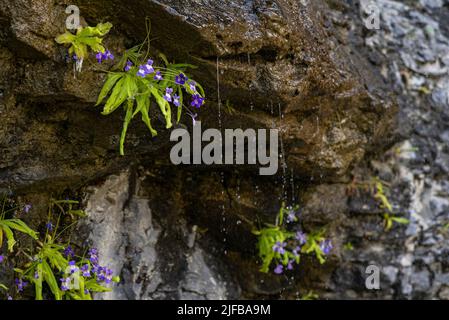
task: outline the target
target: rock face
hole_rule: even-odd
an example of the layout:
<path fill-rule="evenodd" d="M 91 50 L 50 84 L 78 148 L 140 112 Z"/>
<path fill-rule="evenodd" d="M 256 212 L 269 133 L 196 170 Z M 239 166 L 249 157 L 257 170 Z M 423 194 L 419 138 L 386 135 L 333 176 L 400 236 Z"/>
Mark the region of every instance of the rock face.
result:
<path fill-rule="evenodd" d="M 88 189 L 89 195 L 86 211 L 90 217 L 79 226 L 80 230 L 87 230 L 88 240 L 104 254 L 101 263 L 121 272 L 123 280 L 113 292 L 102 295 L 102 299 L 222 299 L 238 297 L 236 287 L 226 281 L 230 276 L 227 271 L 221 267 L 217 260 L 211 260 L 198 245 L 196 228 L 189 229 L 176 200 L 176 195 L 164 197 L 167 211 L 159 211 L 158 222 L 153 221 L 154 213 L 149 204 L 158 209 L 157 202 L 163 202 L 159 197 L 167 192 L 163 186 L 154 186 L 152 195 L 146 195 L 141 187 L 142 181 L 133 179 L 127 171 L 118 175 L 109 177 L 101 187 Z M 172 221 L 178 221 L 174 226 Z"/>
<path fill-rule="evenodd" d="M 394 108 L 390 101 L 374 90 L 370 90 L 366 78 L 375 79 L 376 75 L 352 57 L 347 46 L 341 44 L 320 12 L 326 5 L 318 1 L 305 6 L 299 1 L 222 1 L 186 1 L 79 1 L 82 17 L 91 24 L 109 20 L 116 26 L 105 44 L 115 52 L 123 52 L 125 44 L 140 42 L 144 37 L 145 16 L 152 20 L 153 47 L 177 61 L 191 62 L 199 67 L 191 73 L 206 87 L 209 102 L 200 116 L 208 127 L 245 128 L 280 128 L 287 164 L 302 176 L 325 176 L 331 179 L 344 174 L 350 166 L 360 161 L 370 146 L 379 141 L 381 133 L 390 125 Z M 147 156 L 168 162 L 168 153 L 160 150 L 168 145 L 167 134 L 159 121 L 156 125 L 162 135 L 152 140 L 140 124 L 133 126 L 128 141 L 128 159 L 120 159 L 116 152 L 121 118 L 119 112 L 110 117 L 102 117 L 93 105 L 104 78 L 92 60 L 87 62 L 83 73 L 74 79 L 72 65 L 66 63 L 66 50 L 55 43 L 54 38 L 65 30 L 65 1 L 55 5 L 50 1 L 2 1 L 0 5 L 0 20 L 4 30 L 1 36 L 2 82 L 1 110 L 4 115 L 0 145 L 4 151 L 1 156 L 1 188 L 21 188 L 47 181 L 63 187 L 66 179 L 77 186 L 114 171 L 132 161 Z M 224 108 L 226 101 L 235 108 L 236 114 L 227 115 Z"/>
<path fill-rule="evenodd" d="M 181 299 L 298 298 L 310 289 L 327 298 L 448 297 L 449 284 L 444 256 L 445 235 L 435 237 L 432 230 L 440 227 L 447 216 L 447 149 L 443 143 L 448 141 L 446 77 L 434 82 L 423 75 L 440 78 L 447 63 L 447 32 L 428 16 L 395 1 L 379 1 L 385 13 L 382 18 L 386 25 L 381 31 L 366 31 L 361 22 L 358 4 L 352 1 L 186 0 L 77 1 L 84 23 L 113 22 L 114 28 L 104 41 L 116 55 L 145 39 L 145 17 L 151 18 L 153 57 L 162 52 L 177 62 L 187 62 L 199 66 L 190 73 L 206 88 L 207 102 L 200 115 L 204 128 L 279 128 L 281 140 L 281 168 L 275 177 L 259 177 L 251 167 L 175 167 L 169 161 L 169 132 L 155 112 L 152 118 L 159 135 L 153 140 L 142 123 L 132 123 L 126 143 L 126 157 L 118 156 L 118 143 L 123 115 L 118 112 L 104 118 L 94 104 L 105 77 L 92 57 L 85 62 L 83 72 L 74 77 L 72 64 L 66 62 L 66 49 L 56 44 L 53 39 L 64 30 L 68 1 L 32 0 L 0 1 L 0 191 L 12 191 L 24 199 L 47 199 L 52 192 L 82 192 L 88 216 L 78 227 L 75 243 L 95 245 L 102 254 L 102 260 L 120 274 L 122 281 L 114 291 L 97 298 L 114 299 Z M 306 232 L 325 225 L 336 247 L 327 264 L 319 267 L 315 261 L 305 259 L 300 270 L 288 277 L 261 274 L 258 270 L 253 229 L 264 223 L 272 223 L 282 201 L 301 204 L 303 226 Z M 414 209 L 412 222 L 406 232 L 383 233 L 377 203 L 347 195 L 349 175 L 367 177 L 377 174 L 391 183 L 393 201 L 400 210 Z M 383 155 L 393 141 L 412 134 L 411 146 L 420 145 L 414 159 L 397 159 L 392 151 Z M 384 290 L 375 293 L 366 291 L 363 272 L 368 264 L 381 264 Z M 404 35 L 427 23 L 437 32 L 434 41 L 420 33 L 420 54 L 415 57 L 414 44 Z M 397 106 L 389 91 L 399 96 L 400 115 L 408 115 L 393 135 Z M 430 83 L 432 111 L 425 112 L 428 100 L 419 96 Z M 441 168 L 429 177 L 417 178 L 426 165 Z M 431 4 L 421 1 L 422 10 L 437 10 Z M 414 125 L 413 118 L 427 119 L 423 125 Z M 399 51 L 399 55 L 385 55 L 386 49 Z M 348 242 L 354 245 L 354 250 L 343 249 Z M 182 125 L 192 129 L 188 117 Z"/>

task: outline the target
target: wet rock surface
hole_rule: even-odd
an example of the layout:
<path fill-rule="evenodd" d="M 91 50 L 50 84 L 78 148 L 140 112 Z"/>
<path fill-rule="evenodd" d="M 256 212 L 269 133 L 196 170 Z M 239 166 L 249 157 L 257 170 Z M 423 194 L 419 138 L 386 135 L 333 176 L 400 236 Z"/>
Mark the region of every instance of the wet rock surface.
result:
<path fill-rule="evenodd" d="M 158 56 L 156 48 L 177 61 L 185 61 L 199 66 L 192 73 L 208 92 L 208 105 L 201 113 L 204 127 L 249 128 L 280 128 L 288 164 L 301 176 L 324 176 L 331 179 L 341 176 L 352 166 L 362 159 L 367 150 L 383 136 L 377 134 L 390 126 L 396 105 L 378 88 L 371 91 L 366 83 L 368 78 L 376 78 L 376 73 L 363 65 L 353 62 L 345 47 L 339 45 L 332 28 L 325 26 L 325 17 L 319 15 L 321 2 L 305 6 L 298 2 L 248 1 L 202 2 L 188 1 L 90 1 L 78 1 L 84 20 L 93 25 L 105 19 L 116 25 L 105 44 L 117 54 L 144 38 L 145 17 L 151 18 L 154 56 Z M 72 64 L 66 62 L 66 49 L 56 44 L 53 38 L 64 31 L 66 2 L 62 1 L 56 5 L 49 1 L 33 1 L 30 7 L 25 0 L 0 3 L 0 15 L 5 31 L 2 37 L 2 98 L 1 111 L 6 115 L 2 129 L 1 187 L 25 188 L 46 179 L 61 185 L 66 177 L 81 186 L 93 177 L 110 173 L 148 155 L 168 162 L 168 134 L 160 120 L 154 122 L 161 135 L 152 140 L 142 124 L 133 125 L 127 140 L 127 159 L 121 159 L 116 153 L 121 116 L 118 111 L 109 117 L 103 117 L 93 105 L 105 76 L 91 57 L 85 64 L 84 71 L 74 79 Z M 225 105 L 231 105 L 236 112 L 232 116 L 226 114 Z M 30 9 L 33 13 L 28 20 Z"/>
<path fill-rule="evenodd" d="M 449 298 L 448 240 L 449 206 L 449 98 L 448 93 L 449 1 L 376 1 L 381 13 L 381 30 L 367 30 L 361 20 L 359 1 L 255 1 L 161 0 L 102 1 L 78 0 L 84 24 L 110 20 L 115 26 L 105 44 L 117 54 L 145 38 L 145 17 L 151 17 L 154 57 L 160 51 L 179 62 L 190 62 L 200 67 L 191 72 L 204 86 L 209 98 L 200 115 L 204 128 L 280 128 L 282 151 L 279 174 L 273 177 L 258 177 L 252 168 L 175 167 L 169 164 L 169 134 L 154 114 L 159 136 L 152 140 L 143 125 L 134 122 L 127 139 L 127 156 L 118 157 L 118 142 L 123 114 L 104 117 L 93 106 L 104 78 L 92 56 L 74 79 L 72 65 L 66 62 L 65 49 L 55 44 L 54 37 L 64 31 L 66 1 L 0 1 L 0 190 L 14 193 L 25 199 L 46 201 L 52 192 L 81 191 L 88 218 L 79 224 L 75 242 L 98 247 L 103 262 L 120 274 L 122 281 L 114 291 L 97 298 L 110 299 L 181 299 L 298 298 L 312 290 L 322 298 Z M 287 276 L 264 275 L 258 271 L 253 229 L 273 221 L 282 201 L 301 204 L 301 222 L 306 232 L 324 226 L 335 247 L 325 266 L 305 258 L 298 270 Z M 375 175 L 387 183 L 395 212 L 412 220 L 408 226 L 395 226 L 391 232 L 383 231 L 382 210 L 370 194 L 350 191 L 351 181 L 367 181 Z M 370 263 L 381 267 L 381 290 L 372 291 L 365 289 L 366 268 Z M 226 104 L 235 110 L 229 115 Z"/>

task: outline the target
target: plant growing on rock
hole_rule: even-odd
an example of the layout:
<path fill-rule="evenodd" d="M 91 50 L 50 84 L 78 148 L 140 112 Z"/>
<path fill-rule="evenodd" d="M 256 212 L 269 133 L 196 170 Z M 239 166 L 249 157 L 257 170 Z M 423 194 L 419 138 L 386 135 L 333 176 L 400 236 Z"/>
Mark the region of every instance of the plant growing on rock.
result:
<path fill-rule="evenodd" d="M 102 115 L 109 115 L 122 105 L 125 113 L 120 142 L 120 154 L 124 156 L 124 144 L 129 125 L 133 118 L 139 114 L 153 137 L 157 135 L 157 131 L 152 127 L 150 116 L 150 110 L 153 101 L 157 106 L 165 119 L 165 125 L 167 129 L 172 127 L 172 111 L 171 103 L 177 110 L 177 122 L 180 121 L 183 108 L 194 118 L 194 114 L 189 108 L 200 108 L 204 103 L 205 92 L 200 85 L 186 74 L 186 69 L 196 67 L 188 64 L 179 64 L 169 63 L 167 59 L 163 54 L 159 55 L 165 66 L 156 67 L 153 60 L 149 57 L 150 43 L 150 26 L 148 21 L 147 28 L 147 37 L 142 44 L 126 51 L 121 59 L 108 74 L 107 78 L 97 100 L 97 106 L 105 101 Z M 190 106 L 185 103 L 185 94 L 190 95 Z"/>
<path fill-rule="evenodd" d="M 84 59 L 88 57 L 89 53 L 89 48 L 95 53 L 97 54 L 97 59 L 108 59 L 113 58 L 112 54 L 104 48 L 102 44 L 103 38 L 110 30 L 112 27 L 112 23 L 100 23 L 95 27 L 79 27 L 75 34 L 67 30 L 64 34 L 59 35 L 55 40 L 59 44 L 69 45 L 69 56 L 73 58 L 76 62 L 76 71 L 81 72 Z"/>
<path fill-rule="evenodd" d="M 13 218 L 7 218 L 8 215 L 14 212 L 18 208 L 14 208 L 7 210 L 5 209 L 6 203 L 6 197 L 4 197 L 2 203 L 0 214 L 0 249 L 3 244 L 3 239 L 6 238 L 7 242 L 8 251 L 12 252 L 16 241 L 14 236 L 14 232 L 20 232 L 30 236 L 34 239 L 37 239 L 37 233 L 27 226 L 21 219 Z"/>
<path fill-rule="evenodd" d="M 100 266 L 98 262 L 98 252 L 94 249 L 89 250 L 89 258 L 76 256 L 72 247 L 61 242 L 61 238 L 65 231 L 73 225 L 76 221 L 72 223 L 59 232 L 61 221 L 64 215 L 69 215 L 72 220 L 76 217 L 82 217 L 86 214 L 81 210 L 76 210 L 72 207 L 79 202 L 71 200 L 51 200 L 48 213 L 48 219 L 45 227 L 46 231 L 43 240 L 37 240 L 38 245 L 36 251 L 25 254 L 28 258 L 29 262 L 25 264 L 23 269 L 19 268 L 14 269 L 19 275 L 16 282 L 18 292 L 22 292 L 29 282 L 34 285 L 35 297 L 36 300 L 43 300 L 44 283 L 48 288 L 54 299 L 59 300 L 65 299 L 84 300 L 92 300 L 92 293 L 110 291 L 111 289 L 105 286 L 113 281 L 118 282 L 119 278 L 113 276 L 113 272 L 108 268 Z M 59 212 L 55 224 L 53 224 L 54 213 L 57 209 Z"/>
<path fill-rule="evenodd" d="M 385 210 L 382 215 L 384 221 L 384 225 L 385 231 L 391 230 L 395 222 L 396 223 L 405 225 L 409 223 L 409 220 L 403 217 L 398 216 L 394 211 L 393 206 L 390 201 L 387 194 L 388 192 L 388 188 L 381 179 L 377 177 L 373 177 L 370 181 L 362 182 L 358 182 L 354 179 L 352 183 L 348 187 L 348 194 L 351 195 L 359 190 L 363 190 L 364 192 L 368 193 L 374 197 L 378 204 L 381 209 Z"/>
<path fill-rule="evenodd" d="M 299 265 L 301 254 L 314 255 L 322 265 L 325 261 L 325 257 L 329 254 L 333 247 L 332 242 L 324 237 L 324 230 L 317 231 L 307 234 L 300 230 L 297 225 L 299 212 L 299 207 L 286 207 L 283 203 L 277 216 L 275 225 L 267 224 L 265 228 L 253 232 L 258 238 L 258 246 L 259 256 L 262 261 L 262 266 L 260 271 L 265 273 L 269 272 L 271 266 L 275 265 L 274 274 L 281 274 L 286 270 L 293 270 L 295 263 Z"/>

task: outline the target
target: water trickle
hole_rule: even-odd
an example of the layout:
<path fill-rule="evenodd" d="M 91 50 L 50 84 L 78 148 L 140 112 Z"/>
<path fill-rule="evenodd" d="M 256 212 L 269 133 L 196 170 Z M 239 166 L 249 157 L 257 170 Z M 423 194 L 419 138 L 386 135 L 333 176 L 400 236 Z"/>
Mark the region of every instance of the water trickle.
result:
<path fill-rule="evenodd" d="M 219 61 L 219 57 L 217 56 L 216 66 L 217 70 L 216 69 L 217 85 L 217 93 L 218 111 L 218 121 L 220 132 L 222 128 L 221 105 L 220 86 L 220 74 Z"/>
<path fill-rule="evenodd" d="M 287 173 L 288 167 L 286 159 L 284 145 L 282 137 L 282 127 L 281 123 L 284 116 L 283 115 L 280 102 L 279 104 L 278 102 L 279 118 L 279 124 L 278 129 L 280 133 L 279 137 L 280 143 L 280 154 L 279 156 L 281 160 L 282 176 L 281 181 L 282 179 L 282 194 L 280 198 L 282 198 L 280 200 L 284 202 L 287 201 L 288 196 L 287 193 L 287 184 L 288 186 L 287 178 L 288 180 Z"/>
<path fill-rule="evenodd" d="M 292 202 L 290 203 L 295 204 L 296 202 L 296 195 L 295 186 L 294 175 L 294 171 L 292 167 L 290 171 L 290 175 L 291 193 L 291 198 Z"/>

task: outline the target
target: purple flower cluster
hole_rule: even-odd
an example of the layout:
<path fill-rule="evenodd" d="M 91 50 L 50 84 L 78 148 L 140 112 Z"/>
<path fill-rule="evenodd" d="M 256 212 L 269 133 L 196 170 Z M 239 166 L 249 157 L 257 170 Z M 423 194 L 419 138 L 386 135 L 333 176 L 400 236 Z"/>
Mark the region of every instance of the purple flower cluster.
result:
<path fill-rule="evenodd" d="M 94 248 L 90 249 L 89 249 L 88 253 L 89 257 L 89 261 L 94 265 L 98 264 L 98 250 Z"/>
<path fill-rule="evenodd" d="M 101 283 L 102 282 L 108 284 L 112 282 L 113 275 L 113 271 L 107 267 L 97 266 L 95 272 L 97 276 L 97 282 Z"/>
<path fill-rule="evenodd" d="M 108 50 L 107 50 L 103 53 L 99 52 L 96 54 L 96 58 L 99 64 L 100 62 L 100 65 L 103 61 L 110 60 L 114 60 L 114 55 Z"/>
<path fill-rule="evenodd" d="M 100 266 L 98 263 L 98 250 L 94 248 L 93 248 L 89 250 L 89 260 L 92 264 L 92 268 L 93 269 L 89 270 L 88 265 L 83 266 L 82 271 L 86 273 L 86 274 L 92 272 L 93 275 L 96 275 L 97 279 L 97 282 L 102 283 L 100 282 L 104 282 L 107 284 L 111 283 L 113 276 L 113 271 L 110 269 L 106 267 Z"/>
<path fill-rule="evenodd" d="M 71 246 L 70 245 L 68 246 L 64 249 L 63 254 L 66 258 L 72 258 L 76 255 L 75 254 Z"/>
<path fill-rule="evenodd" d="M 66 272 L 67 277 L 63 277 L 60 279 L 62 291 L 67 291 L 71 289 L 70 283 L 72 279 L 70 276 L 76 272 L 81 272 L 81 275 L 86 278 L 96 278 L 97 282 L 100 283 L 110 284 L 113 280 L 114 272 L 110 269 L 106 267 L 99 265 L 99 259 L 98 250 L 94 248 L 90 248 L 88 252 L 88 258 L 87 256 L 89 262 L 85 263 L 80 267 L 77 266 L 75 261 L 69 261 L 68 272 Z M 73 250 L 66 250 L 70 247 L 67 247 L 64 251 L 70 253 L 73 257 Z M 89 293 L 89 291 L 85 291 L 85 295 Z"/>
<path fill-rule="evenodd" d="M 20 278 L 16 278 L 15 281 L 15 283 L 17 287 L 18 293 L 23 292 L 23 291 L 28 284 L 29 283 Z"/>
<path fill-rule="evenodd" d="M 1 264 L 4 260 L 4 256 L 2 255 L 0 255 L 0 262 Z"/>
<path fill-rule="evenodd" d="M 139 66 L 139 69 L 136 75 L 143 78 L 150 74 L 153 74 L 155 71 L 153 67 L 153 60 L 149 59 L 146 64 L 142 65 Z"/>
<path fill-rule="evenodd" d="M 164 96 L 163 97 L 166 101 L 171 102 L 173 102 L 174 105 L 178 107 L 180 106 L 180 98 L 177 94 L 173 94 L 173 89 L 171 88 L 166 88 L 166 91 Z"/>

